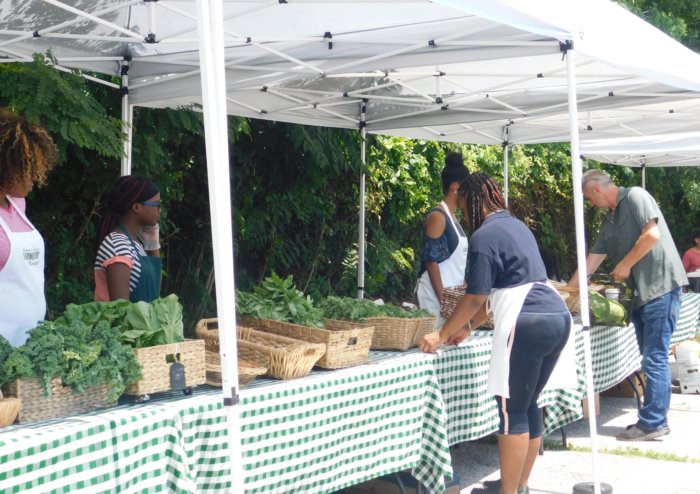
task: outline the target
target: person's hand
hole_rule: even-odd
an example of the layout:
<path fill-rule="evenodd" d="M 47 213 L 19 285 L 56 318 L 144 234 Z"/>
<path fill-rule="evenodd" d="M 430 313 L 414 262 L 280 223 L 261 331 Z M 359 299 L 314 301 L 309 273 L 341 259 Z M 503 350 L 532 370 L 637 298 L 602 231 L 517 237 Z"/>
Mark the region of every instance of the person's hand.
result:
<path fill-rule="evenodd" d="M 142 226 L 139 233 L 139 237 L 146 251 L 160 250 L 159 228 L 159 224 L 152 226 Z"/>
<path fill-rule="evenodd" d="M 439 331 L 437 331 L 427 334 L 421 338 L 418 345 L 421 351 L 428 353 L 434 353 L 436 350 L 443 342 Z"/>
<path fill-rule="evenodd" d="M 615 268 L 612 273 L 613 278 L 617 281 L 624 281 L 630 277 L 631 268 L 620 262 Z"/>
<path fill-rule="evenodd" d="M 448 340 L 448 343 L 453 345 L 457 345 L 459 344 L 470 336 L 471 332 L 469 328 L 465 327 L 459 331 Z"/>

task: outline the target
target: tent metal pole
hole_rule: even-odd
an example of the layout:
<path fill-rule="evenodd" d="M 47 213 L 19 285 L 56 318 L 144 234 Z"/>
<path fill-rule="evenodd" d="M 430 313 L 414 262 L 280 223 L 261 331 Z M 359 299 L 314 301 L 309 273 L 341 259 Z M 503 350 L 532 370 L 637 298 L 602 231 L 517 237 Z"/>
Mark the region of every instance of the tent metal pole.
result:
<path fill-rule="evenodd" d="M 239 409 L 240 398 L 237 361 L 236 318 L 235 310 L 234 259 L 228 143 L 228 134 L 224 62 L 223 9 L 222 0 L 196 0 L 197 11 L 203 109 L 205 132 L 209 196 L 212 225 L 212 237 L 222 374 L 223 403 L 227 413 L 231 480 L 226 492 L 234 494 L 245 494 L 245 481 L 241 450 L 241 423 Z"/>
<path fill-rule="evenodd" d="M 361 146 L 360 150 L 361 158 L 360 190 L 359 209 L 359 229 L 358 250 L 358 292 L 357 299 L 364 299 L 365 265 L 365 180 L 366 158 L 366 141 L 367 137 L 366 126 L 366 106 L 367 100 L 361 101 L 360 116 L 360 132 Z"/>
<path fill-rule="evenodd" d="M 121 174 L 122 176 L 131 174 L 131 163 L 132 143 L 133 135 L 132 131 L 133 125 L 133 107 L 129 103 L 129 82 L 128 77 L 129 61 L 123 60 L 121 66 L 121 86 L 120 90 L 122 98 L 121 100 L 122 122 L 125 138 L 123 142 L 123 153 L 121 161 Z"/>
<path fill-rule="evenodd" d="M 645 189 L 646 189 L 646 165 L 644 161 L 643 161 L 641 166 L 642 176 L 642 188 Z"/>
<path fill-rule="evenodd" d="M 504 181 L 504 198 L 506 206 L 508 208 L 509 196 L 509 126 L 506 125 L 504 128 L 504 139 L 502 144 L 503 152 L 503 159 Z"/>
<path fill-rule="evenodd" d="M 584 204 L 582 186 L 582 166 L 580 155 L 576 85 L 575 51 L 572 42 L 562 43 L 562 49 L 565 53 L 566 59 L 571 152 L 576 240 L 581 316 L 584 344 L 584 354 L 586 378 L 586 392 L 588 399 L 588 408 L 592 458 L 593 478 L 593 493 L 601 494 L 601 486 L 599 476 L 598 453 L 598 438 L 596 426 L 595 397 L 592 368 L 592 360 L 586 262 L 584 220 Z M 589 482 L 574 486 L 574 494 L 588 492 Z"/>

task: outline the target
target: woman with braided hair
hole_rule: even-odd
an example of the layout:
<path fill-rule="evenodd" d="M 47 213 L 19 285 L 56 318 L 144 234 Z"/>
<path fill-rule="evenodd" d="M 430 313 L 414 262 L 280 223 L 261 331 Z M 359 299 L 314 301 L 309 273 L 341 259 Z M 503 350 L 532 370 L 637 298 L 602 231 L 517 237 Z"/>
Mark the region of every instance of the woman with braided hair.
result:
<path fill-rule="evenodd" d="M 161 268 L 159 233 L 158 224 L 161 208 L 160 193 L 155 184 L 145 178 L 128 175 L 120 177 L 106 196 L 107 211 L 101 222 L 99 237 L 101 240 L 95 262 L 95 292 L 94 297 L 96 301 L 108 301 L 121 299 L 150 302 L 160 296 Z"/>
<path fill-rule="evenodd" d="M 47 173 L 54 165 L 57 153 L 52 138 L 44 129 L 4 110 L 0 116 L 0 333 L 14 346 L 21 346 L 28 337 L 26 331 L 36 326 L 38 321 L 44 318 L 46 313 L 46 302 L 44 292 L 44 240 L 25 215 L 25 199 L 35 184 L 44 185 Z"/>
<path fill-rule="evenodd" d="M 487 310 L 494 315 L 494 333 L 486 392 L 495 396 L 500 418 L 498 439 L 501 480 L 484 483 L 485 487 L 471 492 L 514 494 L 527 493 L 529 476 L 538 453 L 542 434 L 542 416 L 537 404 L 538 395 L 545 388 L 576 387 L 574 342 L 571 315 L 555 288 L 547 282 L 546 271 L 534 236 L 524 223 L 512 216 L 495 181 L 485 174 L 473 173 L 461 184 L 459 192 L 466 200 L 466 211 L 472 231 L 468 256 L 468 275 L 467 292 L 441 330 L 424 336 L 419 345 L 424 352 L 434 352 L 442 343 L 461 343 L 486 318 Z"/>

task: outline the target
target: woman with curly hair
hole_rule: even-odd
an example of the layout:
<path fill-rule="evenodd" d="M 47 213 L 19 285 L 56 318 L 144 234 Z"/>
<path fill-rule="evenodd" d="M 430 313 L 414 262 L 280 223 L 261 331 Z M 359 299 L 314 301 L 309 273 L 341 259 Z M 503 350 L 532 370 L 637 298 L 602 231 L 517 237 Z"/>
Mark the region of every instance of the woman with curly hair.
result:
<path fill-rule="evenodd" d="M 468 256 L 468 280 L 466 293 L 440 331 L 426 335 L 418 345 L 423 351 L 434 352 L 441 343 L 460 343 L 485 319 L 487 310 L 493 313 L 494 331 L 486 392 L 495 396 L 500 419 L 498 440 L 501 480 L 484 483 L 484 488 L 473 489 L 471 493 L 527 494 L 529 476 L 538 453 L 542 437 L 542 416 L 537 404 L 538 396 L 545 386 L 552 388 L 574 387 L 576 383 L 574 343 L 571 315 L 555 288 L 547 282 L 547 274 L 534 236 L 527 226 L 508 211 L 499 188 L 493 179 L 481 172 L 470 175 L 460 186 L 459 193 L 466 201 L 466 211 L 472 232 Z"/>
<path fill-rule="evenodd" d="M 38 321 L 45 317 L 46 301 L 44 293 L 44 243 L 42 237 L 25 215 L 26 204 L 24 200 L 35 184 L 44 185 L 48 171 L 54 166 L 57 152 L 51 136 L 42 127 L 30 123 L 19 116 L 3 111 L 0 115 L 0 295 L 0 333 L 14 346 L 21 346 L 28 337 L 26 331 L 36 326 Z"/>

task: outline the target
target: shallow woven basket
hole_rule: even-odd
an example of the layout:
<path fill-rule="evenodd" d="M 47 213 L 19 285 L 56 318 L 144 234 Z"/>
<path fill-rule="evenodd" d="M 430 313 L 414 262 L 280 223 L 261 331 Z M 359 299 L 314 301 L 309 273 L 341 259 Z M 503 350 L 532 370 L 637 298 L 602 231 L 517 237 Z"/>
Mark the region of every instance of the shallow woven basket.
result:
<path fill-rule="evenodd" d="M 11 397 L 7 398 L 0 399 L 0 428 L 10 425 L 15 421 L 20 410 L 21 402 L 18 398 Z"/>
<path fill-rule="evenodd" d="M 459 302 L 465 294 L 466 288 L 466 284 L 445 288 L 444 288 L 442 292 L 440 311 L 440 315 L 445 319 L 449 318 Z"/>
<path fill-rule="evenodd" d="M 246 316 L 243 320 L 243 324 L 258 330 L 314 343 L 320 343 L 325 345 L 326 351 L 316 365 L 323 368 L 332 369 L 342 368 L 360 364 L 367 361 L 375 327 L 368 325 L 348 325 L 343 327 L 330 325 L 324 328 L 303 326 L 269 319 L 259 319 Z"/>
<path fill-rule="evenodd" d="M 581 315 L 579 288 L 570 287 L 563 283 L 559 282 L 549 281 L 557 290 L 564 299 L 568 309 L 572 316 L 577 316 Z M 592 284 L 588 286 L 589 292 L 599 292 L 604 289 L 604 285 Z"/>
<path fill-rule="evenodd" d="M 459 302 L 465 294 L 467 285 L 465 284 L 443 289 L 440 313 L 443 318 L 448 319 L 456 307 Z M 487 318 L 479 327 L 492 329 L 494 326 L 493 315 L 489 314 Z"/>
<path fill-rule="evenodd" d="M 290 379 L 304 376 L 308 374 L 327 349 L 324 344 L 312 343 L 260 331 L 244 326 L 237 326 L 238 346 L 238 358 L 268 369 L 267 375 L 281 379 Z"/>
<path fill-rule="evenodd" d="M 42 386 L 37 378 L 23 378 L 11 382 L 5 385 L 2 389 L 4 396 L 18 398 L 22 403 L 16 419 L 18 423 L 26 423 L 55 418 L 80 414 L 96 409 L 108 407 L 112 404 L 108 399 L 110 391 L 106 385 L 91 387 L 82 393 L 77 393 L 69 387 L 63 385 L 61 380 L 57 378 L 52 379 L 50 385 L 50 396 L 44 396 Z"/>
<path fill-rule="evenodd" d="M 176 359 L 184 365 L 185 371 L 186 386 L 189 388 L 206 383 L 205 354 L 205 342 L 198 340 L 185 340 L 184 342 L 141 348 L 133 348 L 134 354 L 141 364 L 143 369 L 143 378 L 129 385 L 123 393 L 127 395 L 143 396 L 147 394 L 167 391 L 171 390 L 170 369 L 172 364 Z"/>
<path fill-rule="evenodd" d="M 220 356 L 220 352 L 214 352 L 206 351 L 206 382 L 208 385 L 222 387 L 222 374 Z M 239 387 L 244 387 L 251 383 L 257 376 L 265 374 L 267 369 L 246 361 L 239 360 L 237 364 L 238 368 Z"/>

